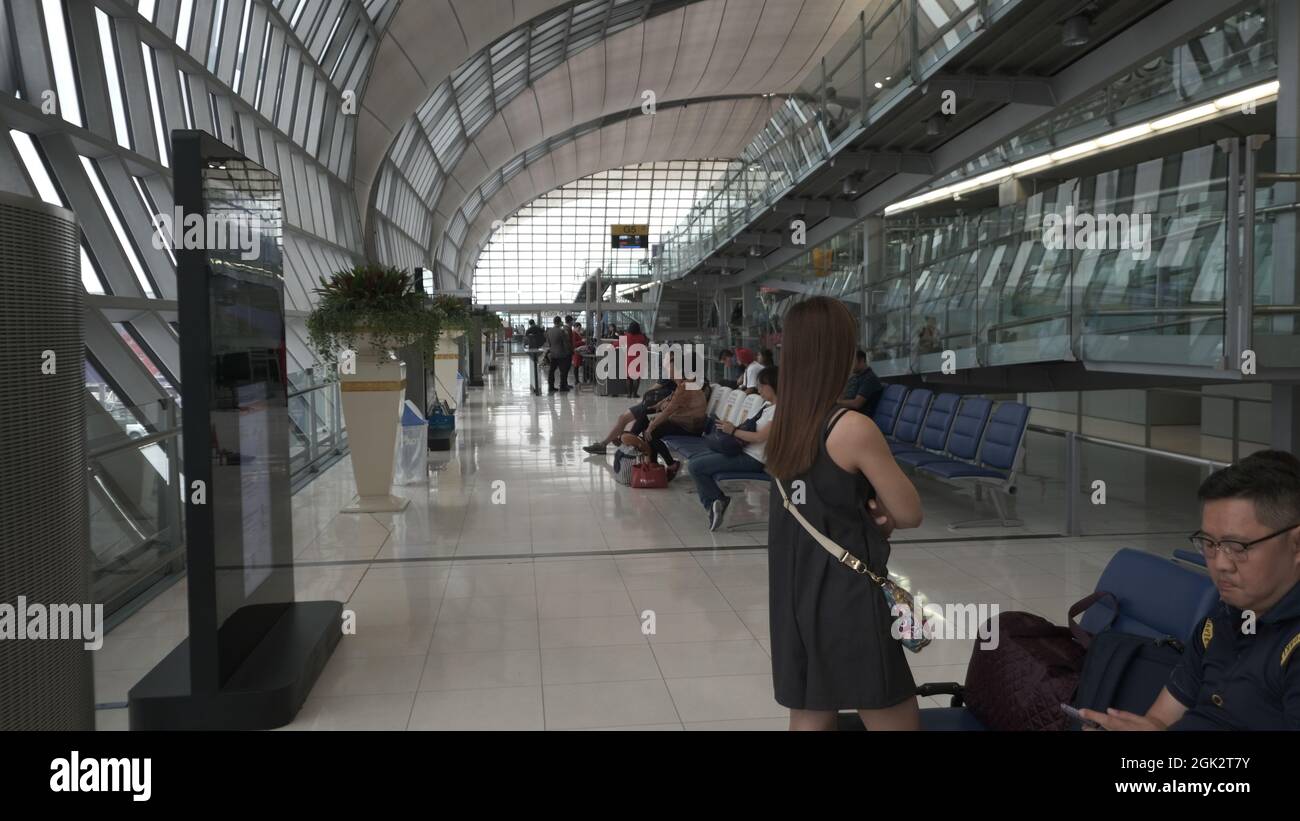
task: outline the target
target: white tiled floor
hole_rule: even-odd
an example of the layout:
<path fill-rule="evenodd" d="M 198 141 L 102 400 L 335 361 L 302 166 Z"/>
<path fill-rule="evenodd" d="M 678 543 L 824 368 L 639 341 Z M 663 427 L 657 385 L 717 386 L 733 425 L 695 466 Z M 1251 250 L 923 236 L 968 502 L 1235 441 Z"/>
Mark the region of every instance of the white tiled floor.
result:
<path fill-rule="evenodd" d="M 413 501 L 401 515 L 339 515 L 352 496 L 350 463 L 342 461 L 293 498 L 298 598 L 340 599 L 356 613 L 357 635 L 344 637 L 291 729 L 780 729 L 787 713 L 772 699 L 768 635 L 766 530 L 710 534 L 686 473 L 666 490 L 634 491 L 614 483 L 607 458 L 587 456 L 579 448 L 605 432 L 629 401 L 574 393 L 531 397 L 524 361 L 473 392 L 459 416 L 456 446 L 450 454 L 434 454 L 430 483 L 395 490 Z M 974 516 L 970 498 L 925 483 L 926 525 L 897 536 L 890 571 L 932 601 L 996 604 L 1002 609 L 1030 610 L 1061 622 L 1069 605 L 1091 589 L 1110 555 L 1124 545 L 1168 552 L 1178 537 L 1069 539 L 1052 536 L 1013 538 L 1037 527 L 1054 534 L 1060 523 L 1035 510 L 1021 510 L 1027 528 L 954 537 L 945 524 Z M 120 706 L 129 688 L 186 635 L 184 581 L 160 595 L 110 634 L 96 657 L 97 702 Z M 919 655 L 908 655 L 918 681 L 963 681 L 972 641 L 937 641 Z M 737 488 L 729 514 L 731 521 L 765 518 L 766 490 Z M 100 728 L 125 728 L 125 709 L 100 709 Z"/>

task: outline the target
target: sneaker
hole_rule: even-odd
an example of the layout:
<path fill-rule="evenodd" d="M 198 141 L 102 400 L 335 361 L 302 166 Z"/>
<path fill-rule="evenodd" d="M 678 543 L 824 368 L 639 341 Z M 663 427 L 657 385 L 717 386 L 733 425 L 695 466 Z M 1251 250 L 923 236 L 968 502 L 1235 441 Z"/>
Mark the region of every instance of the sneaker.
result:
<path fill-rule="evenodd" d="M 593 454 L 603 455 L 607 453 L 607 445 L 604 443 L 594 443 L 582 448 L 585 452 Z"/>
<path fill-rule="evenodd" d="M 725 517 L 725 513 L 730 501 L 729 497 L 724 497 L 714 501 L 710 510 L 710 532 L 716 532 L 721 526 Z"/>

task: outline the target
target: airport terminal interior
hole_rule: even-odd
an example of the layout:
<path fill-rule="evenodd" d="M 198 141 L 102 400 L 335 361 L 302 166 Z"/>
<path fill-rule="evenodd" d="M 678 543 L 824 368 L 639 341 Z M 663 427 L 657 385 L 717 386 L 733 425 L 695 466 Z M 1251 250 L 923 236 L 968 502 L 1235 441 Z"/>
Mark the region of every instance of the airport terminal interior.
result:
<path fill-rule="evenodd" d="M 291 730 L 787 730 L 793 717 L 773 688 L 782 653 L 769 518 L 787 515 L 762 464 L 719 472 L 724 506 L 703 498 L 699 464 L 724 451 L 697 435 L 662 437 L 665 470 L 638 440 L 659 373 L 629 378 L 630 350 L 707 396 L 707 416 L 736 425 L 764 417 L 761 369 L 774 368 L 778 422 L 798 305 L 827 297 L 848 311 L 864 363 L 842 369 L 847 400 L 875 374 L 865 413 L 921 499 L 922 522 L 890 533 L 887 576 L 923 600 L 1068 624 L 1070 607 L 1096 590 L 1119 595 L 1130 620 L 1173 587 L 1214 595 L 1207 566 L 1222 560 L 1188 542 L 1203 527 L 1198 489 L 1211 474 L 1261 451 L 1300 452 L 1300 2 L 1273 0 L 0 0 L 0 600 L 102 605 L 102 647 L 63 653 L 38 642 L 0 641 L 0 669 L 28 671 L 0 686 L 0 726 L 112 730 L 269 725 Z M 978 730 L 991 722 L 955 695 L 981 640 L 951 609 L 937 621 L 956 630 L 905 657 L 924 728 Z M 349 326 L 348 305 L 391 286 L 392 332 L 377 308 Z M 282 687 L 293 707 L 251 707 L 228 693 Z"/>

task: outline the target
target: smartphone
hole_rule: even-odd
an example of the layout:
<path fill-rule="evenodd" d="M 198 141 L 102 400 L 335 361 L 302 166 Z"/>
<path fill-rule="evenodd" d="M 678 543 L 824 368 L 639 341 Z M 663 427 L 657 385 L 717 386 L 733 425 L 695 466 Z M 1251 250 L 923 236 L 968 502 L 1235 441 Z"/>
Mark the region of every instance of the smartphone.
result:
<path fill-rule="evenodd" d="M 1086 728 L 1097 729 L 1103 729 L 1100 725 L 1093 721 L 1085 718 L 1077 709 L 1067 704 L 1061 704 L 1060 707 L 1070 717 L 1081 724 Z"/>

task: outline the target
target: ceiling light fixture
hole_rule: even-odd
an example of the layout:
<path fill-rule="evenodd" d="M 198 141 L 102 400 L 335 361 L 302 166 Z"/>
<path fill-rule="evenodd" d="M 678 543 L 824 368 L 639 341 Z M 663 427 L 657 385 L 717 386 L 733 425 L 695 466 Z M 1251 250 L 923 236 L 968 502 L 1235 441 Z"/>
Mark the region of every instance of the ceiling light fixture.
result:
<path fill-rule="evenodd" d="M 1097 153 L 1119 144 L 1136 140 L 1219 116 L 1225 116 L 1253 102 L 1261 102 L 1277 96 L 1281 86 L 1276 80 L 1230 94 L 1154 120 L 1130 126 L 1041 155 L 1024 160 L 1014 165 L 919 194 L 886 206 L 883 212 L 888 215 L 908 210 L 940 200 L 954 198 L 961 194 L 999 182 L 1004 179 L 1038 171 Z M 927 134 L 930 122 L 936 118 L 932 117 L 927 123 Z"/>
<path fill-rule="evenodd" d="M 1090 29 L 1090 21 L 1086 15 L 1081 14 L 1070 17 L 1063 22 L 1062 41 L 1064 46 L 1075 47 L 1086 45 L 1091 40 Z"/>

